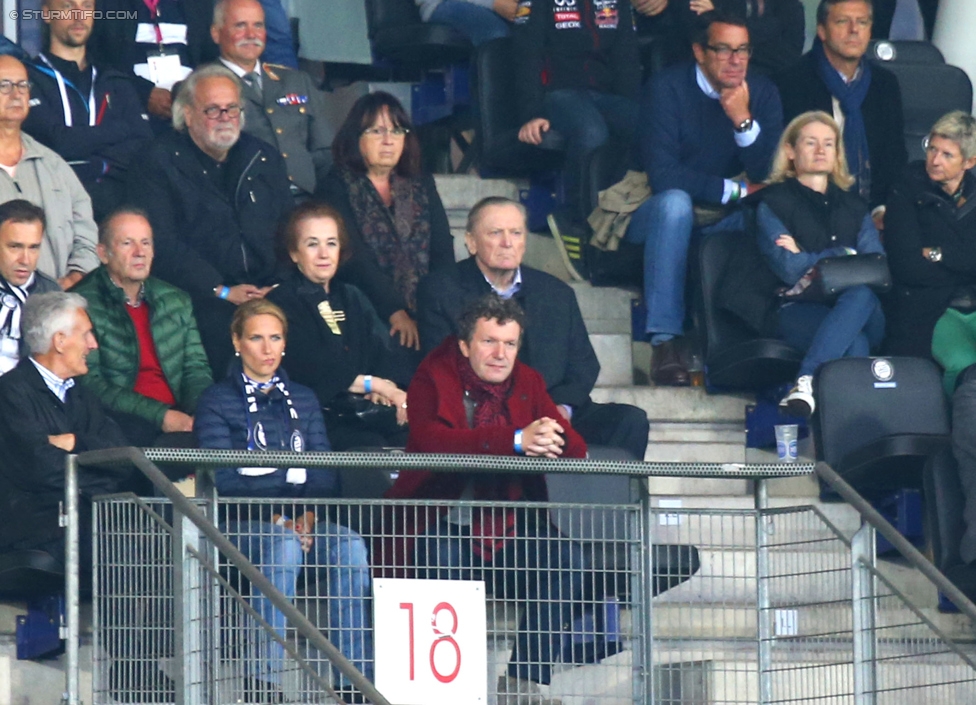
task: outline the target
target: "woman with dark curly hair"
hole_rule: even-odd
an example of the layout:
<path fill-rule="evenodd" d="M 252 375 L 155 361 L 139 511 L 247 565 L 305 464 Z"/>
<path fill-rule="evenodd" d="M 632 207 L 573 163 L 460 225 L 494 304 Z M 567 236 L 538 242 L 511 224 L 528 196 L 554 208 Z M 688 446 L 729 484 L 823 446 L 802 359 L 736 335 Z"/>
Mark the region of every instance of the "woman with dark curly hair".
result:
<path fill-rule="evenodd" d="M 358 287 L 365 293 L 383 320 L 389 322 L 390 336 L 398 336 L 394 346 L 395 380 L 404 387 L 419 361 L 419 337 L 415 316 L 417 282 L 429 271 L 454 264 L 453 241 L 445 212 L 432 177 L 420 173 L 421 156 L 419 140 L 402 105 L 389 93 L 377 92 L 362 97 L 355 103 L 333 142 L 334 167 L 319 187 L 317 196 L 337 209 L 345 222 L 349 238 L 350 258 L 339 275 L 341 279 Z"/>

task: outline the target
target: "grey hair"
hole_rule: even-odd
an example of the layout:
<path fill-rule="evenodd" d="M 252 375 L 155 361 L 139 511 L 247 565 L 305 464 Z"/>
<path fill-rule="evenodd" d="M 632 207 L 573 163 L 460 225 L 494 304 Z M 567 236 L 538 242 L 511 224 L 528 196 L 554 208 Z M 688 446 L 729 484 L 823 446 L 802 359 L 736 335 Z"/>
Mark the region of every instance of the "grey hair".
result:
<path fill-rule="evenodd" d="M 226 6 L 233 0 L 215 0 L 212 18 L 212 26 L 220 27 L 224 25 L 226 12 Z M 260 5 L 259 0 L 253 0 L 256 2 Z M 263 5 L 261 8 L 263 14 Z"/>
<path fill-rule="evenodd" d="M 498 196 L 488 196 L 478 201 L 470 210 L 467 218 L 466 227 L 466 232 L 472 233 L 477 226 L 483 212 L 486 208 L 494 206 L 503 206 L 507 205 L 514 206 L 520 211 L 523 221 L 527 220 L 527 212 L 525 206 L 520 202 L 506 197 Z"/>
<path fill-rule="evenodd" d="M 24 340 L 32 354 L 44 354 L 49 351 L 55 334 L 59 332 L 69 334 L 75 324 L 75 312 L 79 309 L 87 310 L 88 304 L 86 299 L 79 294 L 56 291 L 29 296 L 24 306 L 22 328 Z"/>
<path fill-rule="evenodd" d="M 956 110 L 948 113 L 940 118 L 932 128 L 928 136 L 927 141 L 934 137 L 940 137 L 952 141 L 960 148 L 964 161 L 976 156 L 976 118 L 964 111 Z"/>
<path fill-rule="evenodd" d="M 195 100 L 195 91 L 199 83 L 206 79 L 219 77 L 229 79 L 234 83 L 237 93 L 237 102 L 242 103 L 243 88 L 241 80 L 232 71 L 222 64 L 209 64 L 195 70 L 181 83 L 172 107 L 172 123 L 175 130 L 182 131 L 186 128 L 184 110 L 193 105 Z M 244 123 L 244 114 L 242 108 L 240 123 L 242 130 Z"/>

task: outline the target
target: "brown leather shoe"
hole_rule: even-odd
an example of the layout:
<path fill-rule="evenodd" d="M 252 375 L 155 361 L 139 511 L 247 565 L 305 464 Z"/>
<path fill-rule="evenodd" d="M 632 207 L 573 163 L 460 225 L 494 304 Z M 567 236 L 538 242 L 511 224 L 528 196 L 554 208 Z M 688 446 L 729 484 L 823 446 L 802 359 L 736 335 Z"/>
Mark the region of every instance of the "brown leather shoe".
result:
<path fill-rule="evenodd" d="M 670 340 L 652 348 L 651 372 L 651 379 L 656 386 L 690 386 L 690 375 L 686 366 L 681 357 L 677 340 Z"/>

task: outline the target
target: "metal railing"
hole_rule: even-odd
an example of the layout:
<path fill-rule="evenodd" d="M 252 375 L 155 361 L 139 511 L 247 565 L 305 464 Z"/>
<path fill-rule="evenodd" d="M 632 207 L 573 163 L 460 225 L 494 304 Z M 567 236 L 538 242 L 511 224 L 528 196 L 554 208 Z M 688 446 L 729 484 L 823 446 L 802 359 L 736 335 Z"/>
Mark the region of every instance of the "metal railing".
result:
<path fill-rule="evenodd" d="M 976 608 L 828 467 L 808 465 L 681 464 L 452 456 L 268 453 L 262 465 L 408 469 L 620 475 L 640 480 L 652 476 L 755 479 L 755 505 L 732 510 L 659 508 L 645 490 L 633 503 L 611 505 L 520 503 L 512 526 L 530 553 L 548 555 L 552 566 L 514 566 L 535 579 L 535 595 L 528 584 L 512 585 L 502 567 L 471 559 L 479 541 L 442 517 L 480 516 L 480 524 L 495 524 L 514 507 L 485 502 L 323 501 L 275 509 L 290 516 L 313 510 L 323 530 L 312 542 L 327 541 L 329 524 L 354 528 L 367 546 L 373 576 L 482 578 L 491 593 L 488 617 L 490 703 L 505 686 L 494 679 L 521 675 L 517 687 L 544 681 L 540 695 L 567 703 L 694 705 L 708 703 L 841 702 L 870 703 L 966 702 L 976 693 L 976 671 L 970 646 L 953 641 L 972 626 L 966 617 L 948 618 L 914 606 L 904 593 L 905 569 L 879 563 L 873 551 L 875 526 L 924 575 L 976 622 Z M 160 687 L 159 664 L 171 679 L 175 703 L 234 702 L 256 675 L 265 677 L 290 702 L 332 702 L 330 683 L 351 682 L 377 704 L 386 702 L 359 673 L 372 667 L 369 657 L 353 666 L 340 655 L 327 633 L 348 653 L 348 635 L 368 636 L 368 623 L 352 623 L 345 642 L 337 627 L 334 561 L 312 549 L 303 556 L 297 590 L 286 596 L 263 575 L 278 559 L 240 546 L 274 538 L 266 502 L 184 498 L 147 459 L 210 466 L 255 464 L 253 453 L 226 451 L 179 451 L 120 449 L 77 456 L 81 464 L 132 462 L 152 480 L 167 499 L 103 498 L 96 505 L 96 561 L 94 705 L 109 703 L 112 684 Z M 769 507 L 765 479 L 815 471 L 856 509 L 841 526 L 815 507 Z M 69 638 L 68 703 L 77 703 L 77 654 Z M 453 563 L 444 556 L 468 550 L 468 559 Z"/>

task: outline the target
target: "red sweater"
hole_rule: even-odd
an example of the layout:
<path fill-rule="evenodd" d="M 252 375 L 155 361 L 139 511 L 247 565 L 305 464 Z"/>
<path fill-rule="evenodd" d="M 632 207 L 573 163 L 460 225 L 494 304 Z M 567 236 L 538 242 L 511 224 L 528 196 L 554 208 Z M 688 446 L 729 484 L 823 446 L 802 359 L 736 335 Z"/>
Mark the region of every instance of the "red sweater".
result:
<path fill-rule="evenodd" d="M 418 368 L 408 389 L 410 425 L 407 452 L 428 453 L 502 455 L 514 456 L 514 432 L 545 416 L 558 420 L 567 432 L 563 458 L 584 458 L 587 451 L 585 442 L 562 417 L 546 390 L 544 379 L 538 372 L 516 360 L 513 372 L 514 384 L 506 403 L 510 424 L 469 429 L 463 401 L 464 391 L 455 363 L 456 337 L 451 335 L 427 356 Z M 452 499 L 460 497 L 467 480 L 464 474 L 422 471 L 403 471 L 386 495 L 392 498 L 433 498 Z M 543 501 L 546 497 L 544 478 L 539 474 L 523 475 L 526 499 Z"/>
<path fill-rule="evenodd" d="M 162 369 L 156 349 L 150 325 L 150 313 L 148 305 L 144 302 L 136 308 L 128 305 L 124 306 L 133 322 L 138 340 L 139 358 L 138 370 L 133 390 L 137 393 L 172 407 L 176 406 L 176 400 Z"/>

